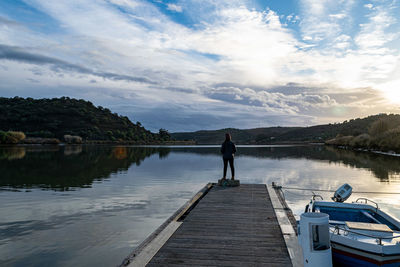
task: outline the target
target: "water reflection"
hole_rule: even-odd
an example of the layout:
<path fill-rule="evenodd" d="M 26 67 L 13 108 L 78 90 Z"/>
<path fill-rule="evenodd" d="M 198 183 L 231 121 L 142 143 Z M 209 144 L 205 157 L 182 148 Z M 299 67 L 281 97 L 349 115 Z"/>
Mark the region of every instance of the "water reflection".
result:
<path fill-rule="evenodd" d="M 0 148 L 0 160 L 10 160 L 21 159 L 25 157 L 26 153 L 26 148 L 24 147 L 12 146 L 14 147 L 6 147 Z"/>
<path fill-rule="evenodd" d="M 221 177 L 222 165 L 218 146 L 200 147 L 140 147 L 118 146 L 84 146 L 28 146 L 0 147 L 0 266 L 26 266 L 27 261 L 33 266 L 115 266 L 185 202 L 207 183 Z M 274 181 L 284 186 L 325 189 L 335 189 L 345 182 L 350 183 L 356 191 L 378 191 L 383 194 L 366 195 L 380 204 L 383 209 L 400 217 L 399 195 L 384 195 L 389 191 L 400 191 L 400 158 L 341 150 L 320 146 L 241 147 L 236 162 L 239 179 L 244 183 L 270 183 Z M 300 215 L 311 195 L 311 191 L 285 190 L 288 203 L 296 215 Z M 328 200 L 332 193 L 321 193 Z M 350 202 L 361 195 L 354 194 Z"/>
<path fill-rule="evenodd" d="M 107 178 L 113 173 L 127 171 L 132 164 L 139 166 L 146 158 L 154 154 L 158 153 L 160 158 L 166 157 L 170 150 L 167 148 L 145 147 L 122 147 L 100 146 L 17 146 L 13 147 L 0 147 L 0 187 L 25 188 L 37 188 L 59 190 L 61 191 L 70 190 L 77 187 L 90 187 L 95 180 L 101 180 Z"/>
<path fill-rule="evenodd" d="M 312 145 L 308 146 L 249 146 L 239 147 L 238 156 L 241 157 L 246 156 L 270 159 L 304 159 L 324 161 L 336 164 L 343 164 L 347 166 L 362 169 L 366 169 L 371 171 L 375 177 L 381 180 L 381 182 L 400 181 L 400 157 L 350 150 L 338 149 L 333 147 L 316 145 Z M 190 153 L 194 153 L 208 155 L 219 155 L 219 148 L 207 147 L 202 149 L 194 148 L 178 148 L 174 149 L 175 152 Z"/>
<path fill-rule="evenodd" d="M 110 174 L 128 170 L 132 164 L 139 166 L 146 158 L 157 153 L 160 159 L 167 158 L 170 152 L 179 153 L 188 153 L 219 156 L 219 147 L 162 147 L 88 146 L 75 145 L 77 146 L 26 146 L 0 147 L 0 187 L 17 188 L 37 188 L 59 190 L 70 190 L 77 187 L 90 187 L 93 182 L 108 178 Z M 354 168 L 370 170 L 381 182 L 400 181 L 400 158 L 391 156 L 347 150 L 321 146 L 275 146 L 271 147 L 239 147 L 238 157 L 252 157 L 277 160 L 284 159 L 306 159 L 323 161 L 335 164 L 343 164 Z"/>
<path fill-rule="evenodd" d="M 82 153 L 83 149 L 82 150 L 82 145 L 68 145 L 64 147 L 64 155 L 67 156 L 71 155 L 78 154 Z"/>

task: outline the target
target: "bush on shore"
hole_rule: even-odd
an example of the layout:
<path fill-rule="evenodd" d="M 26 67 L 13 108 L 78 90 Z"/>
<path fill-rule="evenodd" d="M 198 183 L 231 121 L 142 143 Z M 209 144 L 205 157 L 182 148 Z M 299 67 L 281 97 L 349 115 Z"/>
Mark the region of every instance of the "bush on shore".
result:
<path fill-rule="evenodd" d="M 59 144 L 60 142 L 60 140 L 56 138 L 48 138 L 32 137 L 28 137 L 22 142 L 25 144 Z"/>
<path fill-rule="evenodd" d="M 82 144 L 82 137 L 78 136 L 68 135 L 64 135 L 64 139 L 66 143 L 71 144 Z"/>
<path fill-rule="evenodd" d="M 4 132 L 6 131 L 0 131 L 0 144 L 15 144 L 19 143 L 23 140 L 24 140 L 26 136 L 25 135 L 23 132 L 10 131 Z"/>
<path fill-rule="evenodd" d="M 369 147 L 371 139 L 370 135 L 366 134 L 362 134 L 355 137 L 352 137 L 352 138 L 349 143 L 349 145 L 356 148 L 360 148 Z"/>
<path fill-rule="evenodd" d="M 374 137 L 379 135 L 389 130 L 390 129 L 390 125 L 389 124 L 386 120 L 380 119 L 372 123 L 368 130 L 369 134 Z"/>
<path fill-rule="evenodd" d="M 336 138 L 328 140 L 324 143 L 331 145 L 345 146 L 349 146 L 350 144 L 350 143 L 354 137 L 352 136 L 346 136 L 338 135 Z"/>
<path fill-rule="evenodd" d="M 371 142 L 370 147 L 374 149 L 380 149 L 384 151 L 388 151 L 390 150 L 398 152 L 400 152 L 400 127 L 396 127 L 398 128 L 391 129 L 387 131 L 372 139 Z"/>
<path fill-rule="evenodd" d="M 372 123 L 368 130 L 369 134 L 365 133 L 357 136 L 341 136 L 339 135 L 335 138 L 326 141 L 325 143 L 329 145 L 343 146 L 355 148 L 360 148 L 376 150 L 387 151 L 392 151 L 400 153 L 400 126 L 397 125 L 387 120 L 380 119 Z"/>

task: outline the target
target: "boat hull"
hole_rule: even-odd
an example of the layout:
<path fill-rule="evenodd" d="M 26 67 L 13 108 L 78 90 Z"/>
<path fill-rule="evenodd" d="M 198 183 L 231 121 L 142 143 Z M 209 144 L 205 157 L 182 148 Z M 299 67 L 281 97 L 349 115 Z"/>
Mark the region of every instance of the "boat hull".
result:
<path fill-rule="evenodd" d="M 367 266 L 365 267 L 373 266 L 400 267 L 400 255 L 379 255 L 356 249 L 352 248 L 333 242 L 331 242 L 332 248 L 332 254 L 333 266 L 349 267 L 360 266 Z"/>

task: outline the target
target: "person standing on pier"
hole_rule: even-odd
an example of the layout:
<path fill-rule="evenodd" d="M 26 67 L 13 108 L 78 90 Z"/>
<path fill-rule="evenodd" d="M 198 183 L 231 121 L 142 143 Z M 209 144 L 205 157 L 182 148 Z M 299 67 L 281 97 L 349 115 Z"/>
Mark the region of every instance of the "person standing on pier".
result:
<path fill-rule="evenodd" d="M 225 135 L 225 140 L 223 144 L 221 146 L 221 153 L 223 156 L 224 169 L 223 170 L 223 178 L 221 179 L 226 179 L 227 167 L 229 161 L 229 163 L 232 177 L 231 180 L 234 180 L 235 173 L 234 164 L 234 154 L 237 152 L 235 144 L 231 141 L 231 136 L 228 132 Z"/>

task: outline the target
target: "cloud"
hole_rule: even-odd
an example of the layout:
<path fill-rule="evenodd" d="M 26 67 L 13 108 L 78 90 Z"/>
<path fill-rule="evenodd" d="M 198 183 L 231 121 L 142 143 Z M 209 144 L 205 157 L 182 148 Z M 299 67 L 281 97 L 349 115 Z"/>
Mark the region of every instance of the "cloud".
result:
<path fill-rule="evenodd" d="M 211 27 L 207 27 L 203 31 L 194 33 L 188 40 L 193 49 L 204 53 L 216 54 L 221 56 L 221 60 L 217 63 L 223 80 L 230 80 L 237 83 L 244 81 L 251 84 L 262 84 L 264 85 L 279 82 L 283 69 L 287 69 L 288 58 L 295 57 L 297 41 L 288 30 L 283 27 L 279 20 L 279 16 L 274 11 L 262 12 L 252 11 L 243 7 L 237 8 L 225 9 L 220 12 L 220 20 Z"/>
<path fill-rule="evenodd" d="M 338 20 L 345 18 L 347 15 L 343 13 L 338 13 L 336 14 L 329 14 L 329 17 L 335 19 L 340 19 Z"/>
<path fill-rule="evenodd" d="M 0 25 L 15 26 L 21 26 L 21 24 L 16 21 L 8 19 L 8 18 L 1 16 L 0 17 Z"/>
<path fill-rule="evenodd" d="M 291 23 L 296 23 L 300 20 L 299 16 L 294 14 L 289 14 L 291 15 L 286 16 L 286 20 Z"/>
<path fill-rule="evenodd" d="M 369 3 L 370 4 L 365 4 L 364 7 L 368 9 L 372 9 L 373 7 L 373 5 Z"/>
<path fill-rule="evenodd" d="M 135 82 L 155 84 L 155 82 L 143 77 L 138 77 L 126 75 L 107 72 L 102 72 L 94 71 L 84 67 L 51 57 L 29 53 L 18 47 L 14 47 L 0 44 L 0 59 L 10 60 L 32 64 L 41 65 L 51 65 L 51 69 L 56 72 L 67 71 L 76 72 L 80 74 L 87 74 L 96 76 L 116 81 L 120 81 L 121 80 L 131 82 Z"/>
<path fill-rule="evenodd" d="M 178 5 L 169 3 L 167 5 L 167 9 L 171 11 L 177 12 L 181 13 L 179 12 L 182 12 L 182 7 Z"/>
<path fill-rule="evenodd" d="M 310 125 L 315 122 L 312 116 L 298 115 L 278 114 L 268 113 L 265 109 L 258 107 L 247 107 L 243 105 L 231 105 L 225 102 L 217 102 L 212 105 L 208 105 L 206 110 L 198 110 L 186 105 L 174 105 L 166 107 L 153 107 L 151 113 L 145 109 L 139 109 L 135 107 L 136 112 L 127 115 L 140 121 L 145 125 L 157 125 L 159 128 L 150 128 L 154 131 L 158 131 L 158 129 L 167 127 L 171 132 L 184 131 L 190 131 L 204 129 L 211 130 L 225 128 L 245 128 L 264 127 L 280 125 L 280 126 L 295 125 Z M 123 105 L 117 109 L 126 110 L 134 110 L 131 106 Z M 183 120 L 186 123 L 182 124 Z"/>
<path fill-rule="evenodd" d="M 309 94 L 305 94 L 301 93 L 297 94 L 285 94 L 278 92 L 269 92 L 266 90 L 261 90 L 257 91 L 250 88 L 244 88 L 244 89 L 232 87 L 218 87 L 209 92 L 210 97 L 228 102 L 237 103 L 253 106 L 264 107 L 266 111 L 278 114 L 296 114 L 311 107 L 315 108 L 320 107 L 332 107 L 337 105 L 336 101 L 327 95 Z"/>
<path fill-rule="evenodd" d="M 360 25 L 361 29 L 355 40 L 356 43 L 361 49 L 368 50 L 368 52 L 378 52 L 375 50 L 371 50 L 374 48 L 381 48 L 387 43 L 393 40 L 397 37 L 399 37 L 399 34 L 390 34 L 385 31 L 392 25 L 396 23 L 396 19 L 385 9 L 379 8 L 369 15 L 369 21 L 366 23 Z"/>
<path fill-rule="evenodd" d="M 366 7 L 354 0 L 333 2 L 329 1 L 300 0 L 298 11 L 285 14 L 271 8 L 262 9 L 251 1 L 187 1 L 179 0 L 172 3 L 131 0 L 85 1 L 57 1 L 32 0 L 26 3 L 33 6 L 40 16 L 44 14 L 54 21 L 50 30 L 24 21 L 0 10 L 0 79 L 4 82 L 0 87 L 1 95 L 19 94 L 23 96 L 66 95 L 84 98 L 124 114 L 131 114 L 133 120 L 143 120 L 146 126 L 154 129 L 163 128 L 177 130 L 181 127 L 186 129 L 215 128 L 220 125 L 227 125 L 226 120 L 242 125 L 270 125 L 277 118 L 293 125 L 331 120 L 335 121 L 380 112 L 397 110 L 394 104 L 388 105 L 380 90 L 388 95 L 397 85 L 400 56 L 398 52 L 399 34 L 396 4 L 384 1 Z M 229 114 L 224 113 L 227 107 L 231 110 Z"/>
<path fill-rule="evenodd" d="M 326 0 L 317 1 L 313 0 L 301 0 L 300 5 L 303 19 L 300 23 L 301 32 L 305 38 L 304 40 L 316 42 L 316 43 L 325 42 L 330 39 L 331 39 L 340 34 L 341 26 L 340 26 L 344 18 L 346 18 L 350 8 L 354 1 L 346 1 L 339 3 Z"/>

